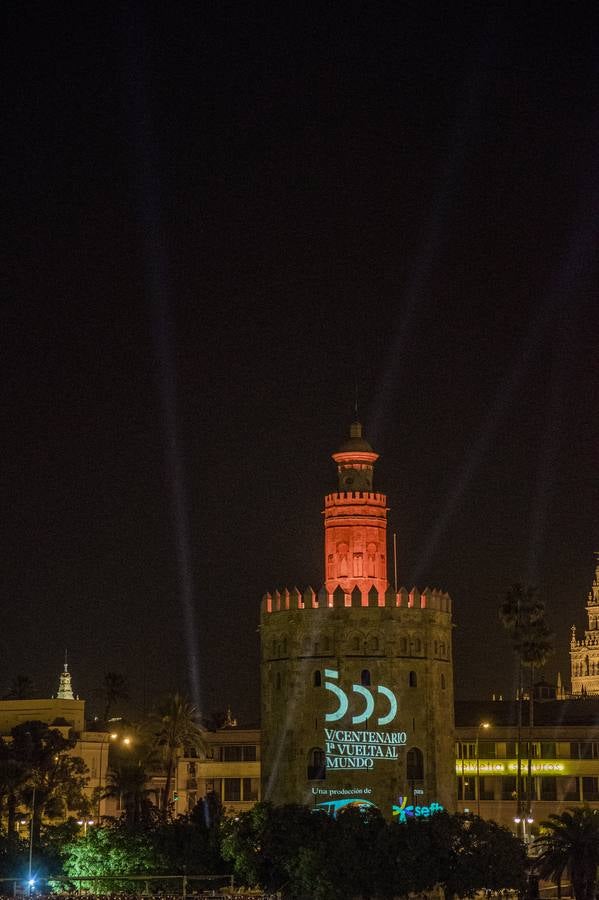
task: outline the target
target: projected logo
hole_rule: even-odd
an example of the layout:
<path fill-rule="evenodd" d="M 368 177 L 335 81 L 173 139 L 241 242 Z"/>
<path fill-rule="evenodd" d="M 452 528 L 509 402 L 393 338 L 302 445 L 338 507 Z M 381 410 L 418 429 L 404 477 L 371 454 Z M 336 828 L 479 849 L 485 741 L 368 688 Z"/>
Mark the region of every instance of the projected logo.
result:
<path fill-rule="evenodd" d="M 367 721 L 372 717 L 375 706 L 375 698 L 371 689 L 360 684 L 352 684 L 353 693 L 363 698 L 364 702 L 363 710 L 351 718 L 352 724 L 359 724 Z M 349 706 L 349 698 L 346 692 L 331 680 L 323 684 L 327 690 L 334 694 L 338 702 L 337 709 L 333 712 L 325 714 L 325 722 L 336 722 L 343 718 L 347 713 Z M 388 708 L 383 716 L 378 716 L 377 723 L 380 727 L 389 724 L 395 719 L 397 712 L 397 701 L 393 692 L 383 685 L 379 685 L 376 689 L 377 694 L 381 695 L 388 704 Z M 340 675 L 336 670 L 324 669 L 325 678 L 337 680 Z"/>
<path fill-rule="evenodd" d="M 427 818 L 444 809 L 444 807 L 435 801 L 429 805 L 408 805 L 407 800 L 409 798 L 399 796 L 399 805 L 393 805 L 392 810 L 393 816 L 398 818 L 400 822 L 406 822 L 407 818 Z"/>
<path fill-rule="evenodd" d="M 354 809 L 365 810 L 369 808 L 378 808 L 375 804 L 370 801 L 357 797 L 351 797 L 343 799 L 327 801 L 316 804 L 314 809 L 324 811 L 331 817 L 335 818 L 339 812 L 349 809 Z"/>

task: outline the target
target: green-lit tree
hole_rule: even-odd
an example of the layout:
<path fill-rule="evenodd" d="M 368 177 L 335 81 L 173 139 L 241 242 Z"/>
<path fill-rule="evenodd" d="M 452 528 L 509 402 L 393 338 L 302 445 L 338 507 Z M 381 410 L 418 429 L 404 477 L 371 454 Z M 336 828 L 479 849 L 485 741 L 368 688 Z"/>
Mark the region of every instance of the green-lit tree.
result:
<path fill-rule="evenodd" d="M 551 814 L 546 821 L 541 822 L 541 833 L 533 843 L 539 854 L 535 865 L 541 877 L 550 879 L 557 883 L 561 895 L 561 880 L 566 871 L 570 876 L 575 900 L 594 900 L 599 862 L 599 811 L 586 807 L 572 808 L 560 814 Z"/>
<path fill-rule="evenodd" d="M 537 588 L 515 584 L 508 592 L 499 610 L 499 618 L 511 640 L 518 659 L 518 721 L 517 725 L 518 759 L 517 784 L 518 811 L 521 815 L 521 754 L 523 669 L 528 668 L 530 673 L 529 688 L 529 707 L 527 753 L 527 803 L 529 812 L 532 793 L 532 746 L 534 723 L 534 671 L 542 668 L 553 651 L 553 635 L 548 626 L 545 617 L 545 605 L 539 597 Z"/>
<path fill-rule="evenodd" d="M 199 715 L 195 706 L 178 692 L 168 697 L 150 718 L 150 728 L 154 734 L 155 746 L 161 750 L 166 774 L 165 783 L 162 793 L 160 808 L 164 817 L 168 817 L 171 806 L 171 788 L 178 757 L 185 749 L 205 751 L 204 731 L 200 723 Z"/>

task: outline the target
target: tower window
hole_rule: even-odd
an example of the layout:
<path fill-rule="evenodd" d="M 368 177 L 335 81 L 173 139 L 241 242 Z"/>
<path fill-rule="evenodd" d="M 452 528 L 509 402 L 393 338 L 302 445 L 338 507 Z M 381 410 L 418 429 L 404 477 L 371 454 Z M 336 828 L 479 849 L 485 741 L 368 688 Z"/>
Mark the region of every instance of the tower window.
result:
<path fill-rule="evenodd" d="M 413 687 L 413 688 L 417 687 L 417 673 L 413 670 L 409 672 L 409 687 Z"/>
<path fill-rule="evenodd" d="M 446 689 L 446 681 L 445 676 L 442 672 L 440 679 L 441 689 L 444 690 Z"/>
<path fill-rule="evenodd" d="M 422 751 L 418 748 L 412 747 L 408 752 L 406 756 L 406 775 L 408 781 L 422 781 L 424 778 L 424 768 Z"/>
<path fill-rule="evenodd" d="M 281 685 L 281 673 L 277 671 L 275 681 L 275 688 L 280 691 Z"/>
<path fill-rule="evenodd" d="M 405 654 L 407 653 L 407 638 L 403 636 L 400 640 L 400 653 Z"/>
<path fill-rule="evenodd" d="M 308 780 L 324 780 L 326 776 L 326 759 L 324 751 L 320 748 L 315 748 L 310 751 L 308 760 L 307 773 Z"/>
<path fill-rule="evenodd" d="M 316 670 L 313 674 L 313 686 L 316 687 L 321 687 L 322 681 L 321 672 L 320 670 Z"/>
<path fill-rule="evenodd" d="M 364 668 L 361 673 L 361 686 L 370 686 L 371 682 L 371 678 L 370 671 Z"/>
<path fill-rule="evenodd" d="M 416 638 L 414 642 L 414 650 L 417 654 L 421 653 L 422 647 L 422 643 L 420 639 L 421 638 Z"/>
<path fill-rule="evenodd" d="M 360 650 L 361 644 L 360 637 L 359 635 L 355 635 L 352 640 L 352 650 L 357 652 Z"/>

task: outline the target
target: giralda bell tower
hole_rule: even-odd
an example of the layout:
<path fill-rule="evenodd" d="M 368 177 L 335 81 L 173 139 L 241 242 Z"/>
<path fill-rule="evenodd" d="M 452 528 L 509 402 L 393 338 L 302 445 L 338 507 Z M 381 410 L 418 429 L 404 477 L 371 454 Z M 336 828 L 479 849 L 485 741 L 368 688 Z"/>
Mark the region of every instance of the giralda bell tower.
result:
<path fill-rule="evenodd" d="M 374 468 L 378 455 L 363 437 L 361 423 L 353 422 L 348 438 L 332 456 L 337 468 L 338 490 L 324 497 L 324 543 L 325 583 L 317 593 L 312 588 L 275 591 L 263 597 L 261 612 L 262 797 L 278 804 L 295 802 L 322 808 L 333 814 L 345 806 L 376 805 L 385 816 L 429 815 L 441 807 L 455 809 L 455 766 L 453 724 L 453 688 L 451 599 L 439 590 L 395 589 L 388 581 L 386 495 L 374 490 Z"/>

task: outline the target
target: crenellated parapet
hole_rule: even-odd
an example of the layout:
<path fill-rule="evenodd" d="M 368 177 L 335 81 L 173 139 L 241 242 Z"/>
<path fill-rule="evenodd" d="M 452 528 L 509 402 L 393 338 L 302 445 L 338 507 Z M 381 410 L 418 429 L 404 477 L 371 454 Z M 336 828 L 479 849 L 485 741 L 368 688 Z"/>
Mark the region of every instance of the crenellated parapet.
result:
<path fill-rule="evenodd" d="M 268 614 L 291 610 L 349 608 L 380 608 L 427 609 L 451 614 L 451 596 L 442 590 L 426 588 L 422 591 L 415 587 L 409 591 L 403 587 L 396 591 L 390 587 L 383 593 L 373 584 L 368 590 L 355 587 L 349 594 L 339 585 L 331 592 L 323 585 L 317 593 L 310 585 L 301 592 L 296 586 L 292 590 L 284 589 L 266 593 L 262 599 L 261 610 L 263 614 Z"/>
<path fill-rule="evenodd" d="M 370 504 L 385 507 L 387 502 L 387 498 L 385 494 L 378 492 L 361 491 L 349 492 L 344 491 L 342 492 L 332 492 L 325 496 L 325 508 L 341 505 L 346 506 L 347 504 L 359 506 L 367 502 Z"/>

